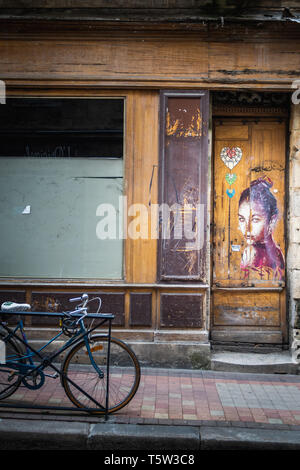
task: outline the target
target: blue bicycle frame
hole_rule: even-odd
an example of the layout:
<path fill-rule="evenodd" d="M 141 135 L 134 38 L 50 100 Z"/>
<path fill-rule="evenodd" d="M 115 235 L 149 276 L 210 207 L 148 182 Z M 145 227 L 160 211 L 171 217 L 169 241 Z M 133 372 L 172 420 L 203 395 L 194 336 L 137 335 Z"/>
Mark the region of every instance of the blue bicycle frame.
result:
<path fill-rule="evenodd" d="M 15 337 L 16 339 L 16 333 L 20 332 L 26 349 L 26 352 L 20 357 L 13 356 L 11 357 L 7 357 L 6 364 L 10 366 L 13 369 L 18 370 L 20 374 L 25 376 L 22 380 L 23 383 L 27 388 L 34 389 L 40 388 L 44 383 L 46 374 L 42 371 L 47 365 L 38 365 L 34 363 L 34 357 L 41 354 L 42 351 L 46 349 L 49 345 L 59 338 L 63 334 L 63 330 L 53 337 L 39 349 L 33 352 L 29 345 L 27 337 L 24 328 L 23 320 L 20 319 L 16 327 L 7 335 L 6 340 Z M 32 386 L 25 380 L 28 372 L 32 372 L 34 369 L 39 371 L 41 380 L 38 385 Z M 80 323 L 80 330 L 72 337 L 67 341 L 62 349 L 66 349 L 74 343 L 75 343 L 78 336 L 86 331 L 82 321 Z M 95 369 L 99 372 L 97 365 L 93 359 L 90 349 L 89 343 L 86 336 L 84 338 L 90 360 Z M 61 348 L 58 352 L 61 353 Z"/>
<path fill-rule="evenodd" d="M 79 328 L 63 346 L 48 356 L 44 357 L 41 353 L 45 349 L 60 336 L 64 334 L 63 330 L 61 331 L 40 348 L 36 351 L 29 343 L 24 330 L 24 325 L 21 316 L 26 315 L 40 315 L 61 317 L 65 318 L 65 314 L 42 312 L 17 312 L 20 317 L 17 326 L 13 329 L 9 328 L 2 322 L 2 326 L 8 332 L 4 339 L 9 339 L 13 338 L 25 346 L 26 352 L 20 356 L 16 357 L 7 358 L 6 365 L 18 371 L 23 384 L 30 389 L 38 389 L 44 384 L 45 376 L 53 377 L 58 375 L 52 376 L 43 372 L 46 367 L 50 367 L 55 370 L 56 374 L 61 375 L 61 371 L 52 363 L 55 358 L 63 352 L 76 344 L 83 339 L 85 343 L 90 361 L 100 378 L 104 378 L 104 373 L 98 366 L 94 360 L 89 341 L 89 337 L 90 333 L 107 321 L 109 321 L 108 333 L 102 335 L 108 337 L 107 382 L 106 412 L 108 408 L 109 364 L 111 325 L 114 315 L 110 314 L 89 314 L 84 317 L 93 319 L 102 320 L 100 324 L 98 323 L 93 327 L 88 329 L 85 327 L 82 315 L 72 312 L 72 318 L 80 317 L 77 323 Z M 67 378 L 70 383 L 84 394 L 100 408 L 106 409 L 86 392 L 77 385 L 71 379 Z M 32 385 L 25 379 L 31 375 L 33 377 L 33 372 L 37 372 L 40 379 L 38 383 Z M 41 363 L 35 364 L 33 357 L 39 358 Z M 17 335 L 20 331 L 21 337 Z"/>

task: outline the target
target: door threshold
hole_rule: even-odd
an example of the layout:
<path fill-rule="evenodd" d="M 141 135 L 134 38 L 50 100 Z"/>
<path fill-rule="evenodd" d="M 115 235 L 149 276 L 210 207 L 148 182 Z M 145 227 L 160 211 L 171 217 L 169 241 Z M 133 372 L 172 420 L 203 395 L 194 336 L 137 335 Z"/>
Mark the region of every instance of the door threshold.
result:
<path fill-rule="evenodd" d="M 299 374 L 299 365 L 293 361 L 290 351 L 283 351 L 285 350 L 268 352 L 264 351 L 257 352 L 235 351 L 215 351 L 213 350 L 211 354 L 211 369 L 217 371 L 253 373 L 272 374 Z"/>

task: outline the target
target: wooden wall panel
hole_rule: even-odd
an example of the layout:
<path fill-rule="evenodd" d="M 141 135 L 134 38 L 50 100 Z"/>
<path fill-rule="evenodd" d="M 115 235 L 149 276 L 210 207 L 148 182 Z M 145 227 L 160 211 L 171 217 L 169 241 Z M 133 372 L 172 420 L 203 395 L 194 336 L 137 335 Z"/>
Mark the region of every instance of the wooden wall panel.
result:
<path fill-rule="evenodd" d="M 26 293 L 25 291 L 17 290 L 16 291 L 12 290 L 2 290 L 4 291 L 0 291 L 0 307 L 2 303 L 6 301 L 20 303 L 25 303 L 26 301 Z"/>
<path fill-rule="evenodd" d="M 102 79 L 142 78 L 177 77 L 187 76 L 192 77 L 197 75 L 207 79 L 208 69 L 207 44 L 199 40 L 187 42 L 181 39 L 170 39 L 164 40 L 152 38 L 143 41 L 133 38 L 118 38 L 114 34 L 114 39 L 101 38 L 87 41 L 67 40 L 52 41 L 46 40 L 23 40 L 21 46 L 19 40 L 10 40 L 0 41 L 1 73 L 1 78 L 23 78 L 27 77 L 44 78 L 64 78 L 71 77 L 75 79 L 87 78 Z"/>
<path fill-rule="evenodd" d="M 186 294 L 180 293 L 176 294 L 162 293 L 160 297 L 160 327 L 177 328 L 199 328 L 203 327 L 203 294 Z"/>
<path fill-rule="evenodd" d="M 230 343 L 230 349 L 238 351 L 253 352 L 257 353 L 263 351 L 267 352 L 278 351 L 278 345 L 282 345 L 283 339 L 282 332 L 278 329 L 265 328 L 261 327 L 261 328 L 256 327 L 253 329 L 242 327 L 236 327 L 229 329 L 224 328 L 214 329 L 211 333 L 211 339 L 214 344 L 222 344 L 222 345 Z"/>
<path fill-rule="evenodd" d="M 69 303 L 69 299 L 73 297 L 78 297 L 82 295 L 82 292 L 63 293 L 61 292 L 33 292 L 31 299 L 32 310 L 38 312 L 60 312 L 70 310 L 74 308 L 74 304 Z M 99 292 L 96 294 L 91 294 L 90 297 L 96 296 L 94 297 L 100 296 L 102 301 L 101 313 L 111 313 L 115 315 L 115 319 L 113 321 L 113 325 L 119 326 L 123 326 L 125 321 L 125 293 L 117 293 Z M 33 316 L 32 319 L 32 325 L 57 326 L 58 324 L 58 318 L 52 318 Z M 96 301 L 90 304 L 90 312 L 93 313 L 98 306 Z"/>
<path fill-rule="evenodd" d="M 142 33 L 143 40 L 130 34 L 118 36 L 115 31 L 111 39 L 107 37 L 90 38 L 85 34 L 84 38 L 66 40 L 64 35 L 57 33 L 59 39 L 49 40 L 39 35 L 38 39 L 15 39 L 3 39 L 0 43 L 0 66 L 2 79 L 78 80 L 93 79 L 98 83 L 110 82 L 118 86 L 129 81 L 133 83 L 144 81 L 144 86 L 153 86 L 157 80 L 180 83 L 190 81 L 191 86 L 206 81 L 218 83 L 222 79 L 227 83 L 246 82 L 269 82 L 273 87 L 278 83 L 290 83 L 299 77 L 300 49 L 299 41 L 283 39 L 277 40 L 255 39 L 255 36 L 248 33 L 248 41 L 226 37 L 224 42 L 207 37 L 201 37 L 194 34 L 176 37 L 162 36 L 153 37 L 146 32 Z"/>
<path fill-rule="evenodd" d="M 152 293 L 141 293 L 131 292 L 130 295 L 130 318 L 129 322 L 130 326 L 148 326 L 148 327 L 152 325 Z"/>
<path fill-rule="evenodd" d="M 253 326 L 275 326 L 280 327 L 281 320 L 280 317 L 280 293 L 274 293 L 271 295 L 267 292 L 241 292 L 235 295 L 231 292 L 215 292 L 213 298 L 214 320 L 214 326 L 242 326 L 246 327 Z"/>
<path fill-rule="evenodd" d="M 126 254 L 125 258 L 126 268 L 126 282 L 151 283 L 156 282 L 157 262 L 157 239 L 151 235 L 151 207 L 158 202 L 158 167 L 159 93 L 154 91 L 135 91 L 128 94 L 126 107 L 127 111 L 126 128 L 126 139 L 125 162 L 126 166 L 125 177 L 125 192 L 127 196 L 127 211 L 128 215 L 127 224 Z"/>
<path fill-rule="evenodd" d="M 247 77 L 257 80 L 262 80 L 266 78 L 276 78 L 280 76 L 287 77 L 291 71 L 291 63 L 300 64 L 300 52 L 299 43 L 294 49 L 293 42 L 283 41 L 251 43 L 249 42 L 233 42 L 216 43 L 212 42 L 210 45 L 209 66 L 210 76 L 216 78 L 234 77 L 236 79 L 244 79 Z M 298 71 L 299 75 L 299 67 L 297 67 Z M 290 58 L 293 54 L 293 59 Z M 291 76 L 296 72 L 294 71 Z"/>

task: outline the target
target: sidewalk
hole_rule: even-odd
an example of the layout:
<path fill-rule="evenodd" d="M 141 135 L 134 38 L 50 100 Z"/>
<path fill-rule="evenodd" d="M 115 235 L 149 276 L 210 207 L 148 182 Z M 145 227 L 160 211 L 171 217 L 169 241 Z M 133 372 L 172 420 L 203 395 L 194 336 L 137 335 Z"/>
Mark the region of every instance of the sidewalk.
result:
<path fill-rule="evenodd" d="M 0 446 L 9 448 L 10 439 L 14 438 L 14 443 L 24 441 L 25 437 L 31 436 L 31 445 L 34 445 L 32 435 L 37 436 L 40 443 L 43 433 L 49 434 L 52 428 L 54 434 L 67 436 L 78 435 L 79 429 L 85 434 L 85 447 L 88 439 L 97 444 L 97 449 L 105 448 L 118 450 L 135 449 L 168 449 L 167 444 L 172 449 L 194 449 L 215 448 L 237 449 L 244 445 L 253 448 L 290 448 L 300 450 L 300 377 L 296 375 L 276 374 L 258 374 L 167 369 L 143 369 L 140 386 L 134 398 L 127 406 L 115 414 L 110 416 L 106 422 L 103 417 L 89 416 L 80 412 L 49 412 L 38 410 L 34 411 L 0 408 Z M 47 378 L 45 385 L 41 389 L 33 391 L 20 387 L 9 400 L 10 404 L 32 403 L 36 405 L 59 406 L 73 406 L 65 395 L 58 379 Z"/>

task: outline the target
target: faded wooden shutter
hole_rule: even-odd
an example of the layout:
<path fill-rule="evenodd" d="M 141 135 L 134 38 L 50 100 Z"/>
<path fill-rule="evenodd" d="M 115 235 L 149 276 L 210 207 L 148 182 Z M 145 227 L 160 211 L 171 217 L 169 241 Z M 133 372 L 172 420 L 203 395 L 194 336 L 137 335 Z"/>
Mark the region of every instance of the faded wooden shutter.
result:
<path fill-rule="evenodd" d="M 175 207 L 176 211 L 160 211 L 160 236 L 159 243 L 158 276 L 159 280 L 204 280 L 206 276 L 206 220 L 208 173 L 208 131 L 209 109 L 209 95 L 207 91 L 191 91 L 181 92 L 166 91 L 161 93 L 161 134 L 160 169 L 160 208 L 165 207 L 171 209 Z M 180 234 L 180 224 L 182 235 Z"/>

